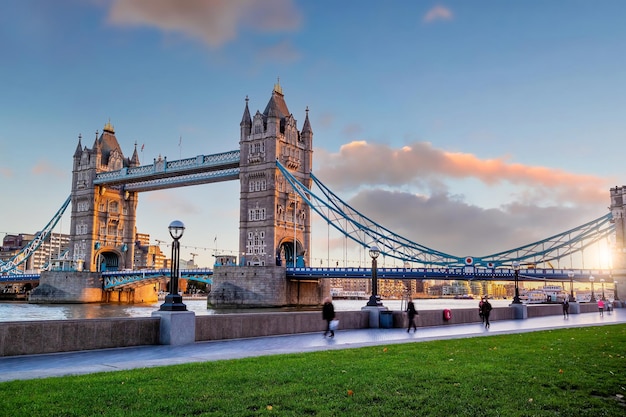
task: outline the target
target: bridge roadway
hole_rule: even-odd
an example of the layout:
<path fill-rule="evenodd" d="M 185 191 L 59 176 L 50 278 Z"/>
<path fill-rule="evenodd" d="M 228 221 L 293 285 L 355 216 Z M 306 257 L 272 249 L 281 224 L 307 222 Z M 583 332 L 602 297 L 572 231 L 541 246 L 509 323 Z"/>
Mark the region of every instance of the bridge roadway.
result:
<path fill-rule="evenodd" d="M 321 332 L 218 341 L 198 342 L 182 346 L 156 345 L 136 347 L 8 357 L 0 357 L 0 382 L 84 374 L 173 365 L 185 363 L 214 361 L 271 355 L 307 352 L 420 342 L 434 340 L 476 337 L 576 327 L 597 326 L 626 323 L 626 308 L 619 308 L 601 316 L 597 313 L 572 314 L 566 319 L 560 315 L 514 320 L 493 321 L 488 331 L 479 323 L 429 327 L 420 327 L 416 333 L 407 333 L 404 328 L 376 329 L 338 330 L 334 338 L 323 338 Z"/>
<path fill-rule="evenodd" d="M 514 270 L 505 268 L 494 269 L 469 266 L 470 267 L 440 268 L 377 268 L 377 279 L 419 279 L 508 281 L 514 280 Z M 626 271 L 598 269 L 524 269 L 519 271 L 519 280 L 541 282 L 547 281 L 558 282 L 569 281 L 569 273 L 574 272 L 573 282 L 582 283 L 589 283 L 589 276 L 594 276 L 598 284 L 602 278 L 608 283 L 612 283 L 612 277 L 624 275 Z M 170 277 L 170 269 L 144 269 L 142 270 L 108 271 L 102 273 L 104 280 L 104 288 L 110 290 L 135 287 L 150 284 Z M 286 268 L 286 279 L 296 280 L 329 279 L 334 278 L 371 279 L 371 268 L 339 268 L 323 268 L 308 267 L 304 268 Z M 181 270 L 181 278 L 211 284 L 212 269 L 206 268 Z M 37 282 L 40 274 L 24 274 L 22 275 L 0 275 L 0 283 L 21 282 Z"/>

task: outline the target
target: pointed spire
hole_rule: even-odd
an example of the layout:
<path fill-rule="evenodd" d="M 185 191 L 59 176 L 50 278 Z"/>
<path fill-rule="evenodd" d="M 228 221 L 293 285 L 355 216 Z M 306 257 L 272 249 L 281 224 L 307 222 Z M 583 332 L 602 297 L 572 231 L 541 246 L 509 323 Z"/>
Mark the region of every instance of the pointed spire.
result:
<path fill-rule="evenodd" d="M 251 126 L 251 122 L 252 123 L 248 105 L 249 99 L 247 95 L 246 96 L 245 103 L 245 108 L 240 125 L 241 127 L 246 126 Z"/>
<path fill-rule="evenodd" d="M 79 134 L 78 137 L 78 142 L 77 147 L 73 156 L 75 157 L 73 158 L 79 158 L 82 154 L 82 145 L 81 141 L 82 137 L 82 134 Z"/>
<path fill-rule="evenodd" d="M 95 139 L 93 147 L 93 149 L 96 149 L 99 145 L 99 140 L 98 142 L 99 136 L 99 130 L 96 130 L 95 135 Z"/>
<path fill-rule="evenodd" d="M 302 133 L 313 133 L 312 130 L 309 119 L 309 109 L 307 105 L 306 110 L 306 115 L 302 130 Z"/>
<path fill-rule="evenodd" d="M 132 166 L 140 166 L 140 161 L 138 156 L 137 147 L 137 141 L 135 141 L 134 147 L 134 151 L 130 161 L 129 160 L 129 165 Z"/>
<path fill-rule="evenodd" d="M 273 92 L 271 97 L 263 113 L 264 116 L 267 117 L 283 118 L 291 114 L 290 113 L 285 102 L 283 93 L 282 88 L 279 84 L 275 84 Z"/>

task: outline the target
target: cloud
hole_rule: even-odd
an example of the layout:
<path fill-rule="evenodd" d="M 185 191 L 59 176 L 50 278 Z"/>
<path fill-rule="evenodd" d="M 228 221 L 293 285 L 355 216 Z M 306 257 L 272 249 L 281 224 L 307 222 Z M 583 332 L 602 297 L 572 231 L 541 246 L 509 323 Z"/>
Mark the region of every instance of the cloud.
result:
<path fill-rule="evenodd" d="M 423 18 L 423 22 L 430 23 L 437 21 L 446 20 L 452 20 L 453 14 L 450 9 L 439 5 L 432 8 L 425 14 Z"/>
<path fill-rule="evenodd" d="M 434 148 L 429 142 L 415 142 L 396 149 L 383 144 L 370 144 L 364 141 L 354 141 L 342 146 L 338 153 L 330 153 L 324 150 L 316 150 L 316 175 L 332 188 L 338 190 L 351 190 L 365 186 L 404 187 L 410 185 L 442 190 L 446 180 L 476 180 L 488 187 L 511 185 L 516 187 L 517 197 L 520 201 L 531 201 L 540 198 L 550 198 L 565 203 L 597 205 L 599 201 L 605 201 L 609 186 L 606 179 L 591 175 L 576 174 L 557 169 L 509 162 L 507 157 L 492 159 L 481 159 L 472 154 L 446 151 Z"/>
<path fill-rule="evenodd" d="M 35 175 L 51 176 L 59 178 L 66 178 L 66 172 L 52 165 L 48 161 L 40 160 L 30 171 Z"/>
<path fill-rule="evenodd" d="M 370 219 L 401 236 L 435 250 L 458 256 L 485 256 L 539 241 L 601 216 L 608 200 L 609 183 L 605 179 L 590 175 L 575 174 L 561 170 L 510 162 L 509 158 L 481 159 L 475 155 L 436 149 L 428 142 L 415 142 L 396 149 L 384 144 L 369 144 L 364 141 L 354 141 L 341 147 L 337 154 L 316 148 L 316 176 L 350 205 Z M 487 208 L 466 201 L 465 195 L 450 193 L 451 184 L 461 180 L 471 184 L 478 183 L 488 190 L 496 186 L 507 191 L 506 202 L 495 207 Z M 330 243 L 333 249 L 342 245 L 341 239 Z M 415 192 L 421 188 L 429 192 L 424 194 Z"/>
<path fill-rule="evenodd" d="M 586 210 L 578 208 L 557 206 L 543 207 L 517 203 L 498 208 L 487 209 L 468 204 L 449 194 L 438 194 L 430 196 L 417 195 L 406 192 L 373 189 L 361 191 L 347 202 L 368 217 L 399 235 L 430 248 L 458 256 L 485 256 L 538 241 L 573 227 L 599 216 L 597 210 L 590 208 Z"/>
<path fill-rule="evenodd" d="M 200 40 L 214 48 L 218 48 L 238 37 L 238 31 L 244 29 L 252 29 L 263 33 L 270 32 L 291 31 L 299 28 L 301 17 L 292 0 L 265 0 L 261 2 L 253 0 L 114 0 L 109 11 L 108 22 L 118 25 L 155 27 L 166 32 L 180 33 L 187 37 Z"/>

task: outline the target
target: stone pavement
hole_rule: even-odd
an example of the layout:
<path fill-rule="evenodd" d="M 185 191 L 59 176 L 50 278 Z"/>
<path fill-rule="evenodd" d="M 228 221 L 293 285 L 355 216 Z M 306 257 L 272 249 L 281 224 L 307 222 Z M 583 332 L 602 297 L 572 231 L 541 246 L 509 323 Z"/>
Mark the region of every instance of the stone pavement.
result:
<path fill-rule="evenodd" d="M 0 381 L 20 380 L 161 366 L 194 362 L 200 362 L 279 354 L 306 352 L 334 349 L 343 349 L 370 346 L 444 339 L 474 337 L 512 333 L 518 333 L 552 329 L 626 323 L 626 309 L 622 308 L 600 316 L 598 312 L 571 315 L 565 319 L 561 315 L 519 320 L 492 321 L 490 329 L 485 329 L 480 323 L 418 328 L 416 333 L 407 333 L 405 329 L 375 329 L 337 330 L 334 338 L 324 338 L 321 333 L 313 333 L 206 342 L 197 342 L 193 344 L 178 346 L 160 345 L 35 355 L 6 357 L 0 358 Z"/>

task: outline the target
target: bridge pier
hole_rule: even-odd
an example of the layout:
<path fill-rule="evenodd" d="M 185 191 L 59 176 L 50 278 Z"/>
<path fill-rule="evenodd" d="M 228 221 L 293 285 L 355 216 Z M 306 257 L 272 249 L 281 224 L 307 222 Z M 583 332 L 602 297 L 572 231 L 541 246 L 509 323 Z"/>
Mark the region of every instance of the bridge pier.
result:
<path fill-rule="evenodd" d="M 102 289 L 102 279 L 100 273 L 95 273 L 84 271 L 79 272 L 75 271 L 43 271 L 40 276 L 40 280 L 39 284 L 31 293 L 29 297 L 29 303 L 92 303 L 104 301 L 104 292 Z"/>
<path fill-rule="evenodd" d="M 249 266 L 216 266 L 213 273 L 211 291 L 207 298 L 207 307 L 212 308 L 242 308 L 265 307 L 310 306 L 318 306 L 322 304 L 324 297 L 329 295 L 330 291 L 329 282 L 322 279 L 296 280 L 287 280 L 286 275 L 286 268 L 282 266 L 265 266 L 261 267 Z"/>

